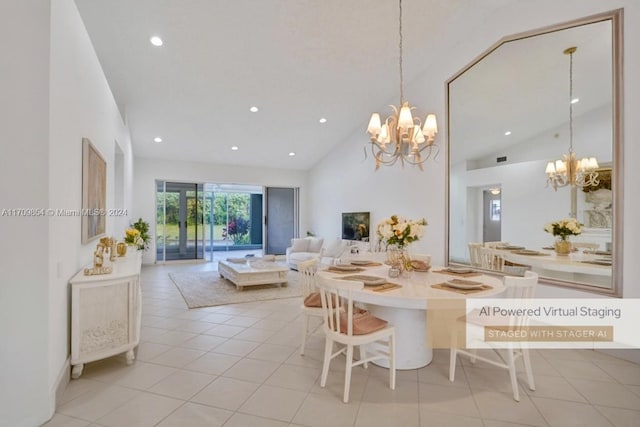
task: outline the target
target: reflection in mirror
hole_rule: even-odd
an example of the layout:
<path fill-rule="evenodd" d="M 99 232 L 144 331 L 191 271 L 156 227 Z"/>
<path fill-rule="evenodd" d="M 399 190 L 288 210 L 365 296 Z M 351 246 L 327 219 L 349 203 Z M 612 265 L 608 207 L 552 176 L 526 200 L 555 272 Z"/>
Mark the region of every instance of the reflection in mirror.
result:
<path fill-rule="evenodd" d="M 615 276 L 621 269 L 620 246 L 621 209 L 617 208 L 622 164 L 618 159 L 621 154 L 621 66 L 621 10 L 506 38 L 448 81 L 449 191 L 448 257 L 451 264 L 465 264 L 507 274 L 521 274 L 528 269 L 538 272 L 544 281 L 611 294 L 621 294 L 615 285 Z M 583 224 L 580 234 L 571 224 L 568 230 L 553 229 L 550 224 L 574 217 Z M 581 166 L 569 160 L 573 151 L 576 159 L 595 158 L 599 165 L 575 170 Z M 564 237 L 571 242 L 570 254 L 561 254 L 555 243 Z"/>

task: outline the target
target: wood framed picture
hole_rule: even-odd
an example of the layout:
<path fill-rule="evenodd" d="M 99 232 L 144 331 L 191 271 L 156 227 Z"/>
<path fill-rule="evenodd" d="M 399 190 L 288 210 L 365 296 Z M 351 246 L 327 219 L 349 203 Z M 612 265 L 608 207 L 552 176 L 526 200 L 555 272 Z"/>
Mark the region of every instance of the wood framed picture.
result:
<path fill-rule="evenodd" d="M 82 179 L 82 243 L 85 244 L 104 235 L 106 231 L 106 162 L 102 156 L 88 138 L 82 138 Z"/>

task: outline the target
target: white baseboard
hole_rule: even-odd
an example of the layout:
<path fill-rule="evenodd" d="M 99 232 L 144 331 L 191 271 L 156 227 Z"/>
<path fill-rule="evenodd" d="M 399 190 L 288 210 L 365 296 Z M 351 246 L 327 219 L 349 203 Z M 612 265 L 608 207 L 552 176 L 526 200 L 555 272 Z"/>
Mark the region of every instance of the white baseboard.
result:
<path fill-rule="evenodd" d="M 55 382 L 52 387 L 51 394 L 51 401 L 53 405 L 52 412 L 52 416 L 59 405 L 66 389 L 70 381 L 71 372 L 70 361 L 70 355 L 65 361 L 61 369 Z"/>

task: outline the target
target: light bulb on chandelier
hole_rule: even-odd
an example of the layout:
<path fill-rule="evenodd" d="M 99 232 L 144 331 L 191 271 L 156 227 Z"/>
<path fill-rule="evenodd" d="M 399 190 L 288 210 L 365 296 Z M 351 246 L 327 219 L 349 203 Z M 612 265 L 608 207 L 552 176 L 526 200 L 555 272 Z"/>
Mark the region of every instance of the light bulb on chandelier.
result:
<path fill-rule="evenodd" d="M 367 130 L 370 135 L 371 150 L 376 162 L 376 170 L 382 165 L 392 166 L 399 160 L 403 166 L 405 162 L 417 166 L 423 171 L 422 164 L 438 149 L 435 143 L 435 136 L 437 132 L 437 123 L 435 114 L 428 114 L 423 124 L 419 118 L 412 115 L 412 110 L 416 107 L 412 107 L 404 99 L 403 91 L 402 38 L 402 0 L 399 0 L 399 59 L 400 81 L 400 108 L 390 104 L 393 113 L 382 122 L 379 113 L 372 113 Z"/>
<path fill-rule="evenodd" d="M 597 186 L 600 182 L 597 170 L 599 166 L 595 157 L 585 158 L 578 160 L 573 149 L 573 107 L 574 103 L 573 92 L 573 55 L 576 51 L 578 47 L 569 47 L 562 52 L 570 56 L 569 79 L 569 153 L 564 155 L 562 159 L 548 162 L 545 172 L 547 175 L 547 186 L 552 186 L 556 192 L 559 187 L 563 187 L 568 185 L 582 187 Z"/>

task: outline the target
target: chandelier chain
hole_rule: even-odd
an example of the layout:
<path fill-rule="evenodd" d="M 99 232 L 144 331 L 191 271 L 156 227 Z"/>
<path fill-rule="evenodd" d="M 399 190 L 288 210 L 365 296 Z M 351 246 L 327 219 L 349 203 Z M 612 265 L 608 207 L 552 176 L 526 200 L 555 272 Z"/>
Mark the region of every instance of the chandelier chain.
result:
<path fill-rule="evenodd" d="M 399 9 L 398 18 L 399 22 L 398 29 L 398 62 L 399 70 L 400 102 L 399 106 L 390 105 L 392 113 L 382 121 L 379 112 L 372 113 L 367 130 L 370 136 L 371 152 L 376 162 L 376 170 L 382 165 L 391 166 L 399 160 L 402 165 L 406 164 L 415 165 L 422 169 L 422 165 L 429 157 L 437 158 L 438 148 L 435 144 L 435 136 L 438 132 L 435 114 L 428 114 L 423 121 L 411 114 L 413 109 L 404 98 L 403 45 L 403 17 L 402 0 L 398 0 Z"/>
<path fill-rule="evenodd" d="M 402 0 L 399 0 L 399 60 L 400 82 L 400 105 L 402 105 L 404 101 L 403 88 L 403 45 L 402 22 Z"/>
<path fill-rule="evenodd" d="M 569 56 L 570 56 L 569 67 L 569 145 L 570 143 L 569 149 L 570 154 L 574 152 L 573 149 L 573 52 L 571 52 Z"/>

